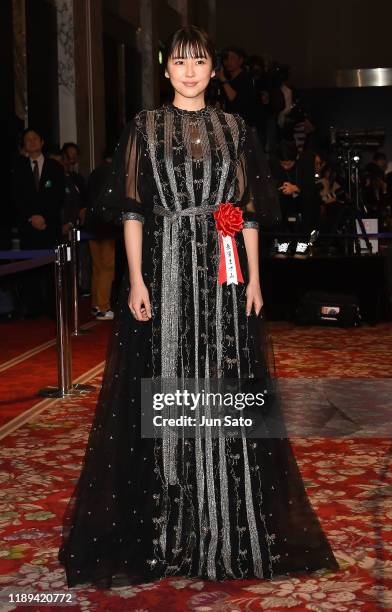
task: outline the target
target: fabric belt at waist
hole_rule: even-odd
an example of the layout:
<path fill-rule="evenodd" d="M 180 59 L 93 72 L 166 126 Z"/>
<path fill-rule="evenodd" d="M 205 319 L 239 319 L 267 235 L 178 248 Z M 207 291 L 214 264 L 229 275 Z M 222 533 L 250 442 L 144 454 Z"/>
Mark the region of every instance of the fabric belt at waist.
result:
<path fill-rule="evenodd" d="M 220 205 L 202 205 L 195 207 L 191 207 L 173 211 L 159 205 L 154 205 L 153 209 L 153 213 L 159 216 L 163 216 L 169 218 L 170 221 L 174 221 L 180 217 L 189 216 L 193 216 L 207 214 L 217 211 Z"/>

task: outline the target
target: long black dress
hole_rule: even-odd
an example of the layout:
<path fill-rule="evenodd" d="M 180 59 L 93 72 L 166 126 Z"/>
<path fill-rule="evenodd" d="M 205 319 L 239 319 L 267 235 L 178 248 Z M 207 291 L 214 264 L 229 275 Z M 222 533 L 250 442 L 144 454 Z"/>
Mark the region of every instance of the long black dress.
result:
<path fill-rule="evenodd" d="M 212 212 L 220 202 L 232 202 L 242 207 L 246 228 L 258 229 L 247 170 L 246 128 L 242 118 L 208 107 L 198 111 L 185 111 L 168 104 L 154 111 L 142 111 L 126 128 L 117 149 L 111 178 L 99 203 L 99 213 L 107 220 L 136 219 L 143 223 L 142 273 L 152 301 L 152 319 L 147 322 L 136 322 L 128 308 L 129 279 L 125 277 L 120 295 L 101 391 L 89 439 L 81 475 L 66 512 L 59 561 L 65 566 L 69 587 L 79 583 L 93 583 L 102 588 L 174 575 L 197 576 L 213 580 L 256 577 L 267 578 L 290 572 L 310 572 L 322 568 L 338 569 L 335 559 L 311 506 L 287 438 L 218 438 L 177 439 L 175 453 L 169 456 L 165 439 L 142 439 L 140 431 L 140 378 L 253 378 L 264 387 L 273 374 L 271 355 L 262 317 L 245 314 L 247 263 L 242 231 L 235 234 L 244 283 L 223 285 L 218 282 L 220 244 Z"/>

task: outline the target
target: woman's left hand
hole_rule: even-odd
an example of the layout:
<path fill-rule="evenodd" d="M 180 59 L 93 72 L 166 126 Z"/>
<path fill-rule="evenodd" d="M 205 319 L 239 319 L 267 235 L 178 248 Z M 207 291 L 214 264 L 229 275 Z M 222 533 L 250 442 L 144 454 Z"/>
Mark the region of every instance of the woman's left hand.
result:
<path fill-rule="evenodd" d="M 263 304 L 263 300 L 260 286 L 259 282 L 249 282 L 247 286 L 246 293 L 246 315 L 250 316 L 253 306 L 256 316 L 260 313 Z"/>

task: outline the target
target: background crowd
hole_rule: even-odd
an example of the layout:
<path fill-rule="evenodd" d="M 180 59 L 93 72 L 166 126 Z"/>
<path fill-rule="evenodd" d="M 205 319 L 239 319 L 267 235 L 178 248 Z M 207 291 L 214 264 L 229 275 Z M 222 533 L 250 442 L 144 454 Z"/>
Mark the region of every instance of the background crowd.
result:
<path fill-rule="evenodd" d="M 276 187 L 277 221 L 273 228 L 266 228 L 268 236 L 263 242 L 264 254 L 276 257 L 306 257 L 317 247 L 327 254 L 340 254 L 342 241 L 321 238 L 326 235 L 338 234 L 354 205 L 348 195 L 347 177 L 343 163 L 332 144 L 320 141 L 317 128 L 306 105 L 306 98 L 300 95 L 291 81 L 289 68 L 257 56 L 248 57 L 242 49 L 232 46 L 221 52 L 215 78 L 211 80 L 207 102 L 228 112 L 240 114 L 259 139 Z M 91 211 L 110 169 L 112 150 L 104 151 L 101 164 L 86 178 L 78 170 L 79 148 L 77 143 L 68 142 L 59 147 L 46 146 L 44 134 L 36 126 L 27 128 L 21 135 L 20 146 L 12 174 L 13 204 L 8 231 L 2 235 L 2 248 L 27 249 L 49 249 L 67 240 L 73 227 L 85 229 L 88 239 L 79 244 L 79 285 L 82 295 L 91 295 L 92 312 L 98 320 L 110 320 L 114 317 L 112 309 L 125 261 L 120 229 L 106 225 L 92 215 Z M 392 229 L 392 173 L 386 155 L 376 149 L 371 160 L 360 164 L 360 216 L 377 219 L 379 232 Z M 24 316 L 35 316 L 45 311 L 54 312 L 53 281 L 43 269 L 38 269 L 23 279 L 20 291 Z"/>

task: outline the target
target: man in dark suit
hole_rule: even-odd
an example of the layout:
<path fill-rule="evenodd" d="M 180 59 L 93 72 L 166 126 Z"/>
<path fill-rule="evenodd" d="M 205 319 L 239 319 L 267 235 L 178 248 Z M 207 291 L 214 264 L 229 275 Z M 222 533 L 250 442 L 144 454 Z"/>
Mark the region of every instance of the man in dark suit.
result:
<path fill-rule="evenodd" d="M 65 184 L 63 167 L 56 160 L 44 157 L 42 151 L 44 142 L 40 133 L 32 129 L 26 129 L 23 135 L 24 156 L 20 156 L 15 165 L 13 175 L 13 191 L 22 249 L 32 249 L 51 248 L 59 242 L 61 235 L 61 212 L 64 202 Z"/>
<path fill-rule="evenodd" d="M 61 211 L 64 204 L 65 184 L 63 167 L 56 160 L 44 157 L 42 151 L 44 143 L 42 136 L 37 130 L 29 128 L 23 132 L 23 154 L 16 160 L 13 173 L 13 191 L 16 217 L 22 249 L 50 249 L 61 242 Z M 36 316 L 45 312 L 54 317 L 55 305 L 53 263 L 29 271 L 19 277 L 21 284 L 21 313 L 27 315 Z"/>

